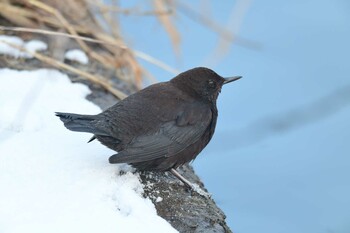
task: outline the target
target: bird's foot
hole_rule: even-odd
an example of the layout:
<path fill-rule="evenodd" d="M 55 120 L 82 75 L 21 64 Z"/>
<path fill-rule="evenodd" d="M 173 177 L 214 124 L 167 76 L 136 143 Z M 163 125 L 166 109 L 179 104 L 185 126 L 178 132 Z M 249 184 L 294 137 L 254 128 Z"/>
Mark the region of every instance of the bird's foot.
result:
<path fill-rule="evenodd" d="M 184 177 L 178 172 L 173 168 L 172 169 L 171 167 L 170 172 L 181 181 L 188 187 L 193 191 L 202 196 L 206 198 L 211 198 L 211 195 L 207 192 L 202 189 L 198 184 L 194 184 L 192 183 Z"/>
<path fill-rule="evenodd" d="M 193 191 L 200 195 L 201 196 L 202 196 L 209 199 L 211 198 L 211 194 L 210 194 L 201 188 L 198 184 L 194 184 L 192 183 L 190 187 L 192 191 Z"/>

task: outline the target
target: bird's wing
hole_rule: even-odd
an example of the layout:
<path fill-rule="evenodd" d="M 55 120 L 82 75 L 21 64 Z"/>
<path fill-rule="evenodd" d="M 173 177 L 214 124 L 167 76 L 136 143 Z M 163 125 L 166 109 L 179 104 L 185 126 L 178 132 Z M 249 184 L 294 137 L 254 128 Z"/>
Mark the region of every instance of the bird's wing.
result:
<path fill-rule="evenodd" d="M 198 141 L 204 133 L 210 124 L 212 118 L 210 109 L 203 109 L 199 110 L 193 109 L 179 115 L 174 121 L 170 121 L 162 124 L 159 130 L 153 134 L 138 136 L 131 142 L 127 148 L 115 155 L 110 160 L 111 163 L 134 163 L 152 160 L 163 157 L 169 157 L 178 153 L 185 149 L 192 144 Z"/>

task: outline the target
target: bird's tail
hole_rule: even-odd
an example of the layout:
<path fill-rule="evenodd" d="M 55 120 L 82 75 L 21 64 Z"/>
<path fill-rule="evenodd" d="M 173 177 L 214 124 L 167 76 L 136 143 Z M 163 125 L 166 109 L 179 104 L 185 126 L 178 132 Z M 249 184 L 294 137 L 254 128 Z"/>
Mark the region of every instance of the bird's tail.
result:
<path fill-rule="evenodd" d="M 96 115 L 81 115 L 77 114 L 67 113 L 55 112 L 56 116 L 58 116 L 63 123 L 66 128 L 72 131 L 83 132 L 87 132 L 95 134 L 97 130 L 93 123 L 94 120 L 96 120 Z"/>

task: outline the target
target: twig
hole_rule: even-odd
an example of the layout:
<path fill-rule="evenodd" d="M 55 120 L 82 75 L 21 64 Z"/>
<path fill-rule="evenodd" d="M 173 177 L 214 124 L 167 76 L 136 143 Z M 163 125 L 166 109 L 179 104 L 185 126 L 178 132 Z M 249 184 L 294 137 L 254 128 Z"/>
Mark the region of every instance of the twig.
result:
<path fill-rule="evenodd" d="M 130 49 L 125 45 L 123 45 L 119 43 L 115 40 L 109 42 L 97 39 L 94 39 L 90 37 L 86 37 L 77 35 L 73 35 L 66 33 L 62 32 L 58 32 L 40 29 L 30 28 L 18 27 L 14 27 L 4 26 L 0 25 L 0 30 L 7 31 L 27 32 L 35 33 L 40 34 L 52 35 L 57 36 L 61 36 L 76 39 L 80 39 L 88 42 L 100 44 L 110 45 L 119 47 L 121 49 Z"/>
<path fill-rule="evenodd" d="M 157 18 L 163 26 L 170 38 L 173 46 L 173 49 L 176 55 L 179 57 L 180 53 L 180 45 L 181 39 L 180 35 L 172 21 L 169 15 L 157 15 Z M 165 1 L 161 0 L 153 0 L 153 4 L 156 11 L 164 11 L 166 8 Z"/>
<path fill-rule="evenodd" d="M 109 24 L 109 29 L 111 30 L 112 34 L 115 38 L 119 38 L 120 37 L 119 30 L 119 25 L 112 16 L 111 12 L 106 10 L 101 7 L 98 7 L 99 11 L 100 14 L 107 24 L 108 26 Z M 87 0 L 89 3 L 93 2 L 101 6 L 103 6 L 103 3 L 99 2 L 97 2 L 101 0 L 90 1 L 92 0 Z M 100 22 L 101 27 L 103 27 L 101 24 Z"/>
<path fill-rule="evenodd" d="M 71 34 L 77 37 L 79 35 L 78 34 L 74 28 L 63 16 L 60 12 L 50 6 L 36 0 L 29 0 L 28 2 L 34 6 L 35 6 L 45 11 L 54 15 L 62 24 L 68 31 Z M 99 55 L 90 49 L 81 39 L 77 38 L 76 40 L 83 50 L 87 53 L 93 58 L 98 61 L 102 64 L 109 64 L 112 68 L 113 66 L 113 62 L 106 58 Z"/>
<path fill-rule="evenodd" d="M 103 40 L 95 39 L 89 37 L 85 37 L 77 35 L 73 35 L 66 33 L 49 31 L 47 30 L 29 28 L 17 27 L 11 27 L 1 26 L 0 24 L 0 30 L 5 30 L 23 32 L 28 32 L 40 34 L 44 34 L 58 36 L 62 36 L 70 38 L 79 38 L 79 39 L 93 43 L 95 43 L 112 46 L 116 46 L 122 49 L 127 50 L 128 50 L 137 57 L 163 69 L 171 73 L 172 74 L 177 74 L 180 72 L 163 62 L 141 51 L 128 48 L 126 45 L 122 45 L 115 40 L 105 37 L 103 38 L 107 40 Z"/>
<path fill-rule="evenodd" d="M 96 2 L 92 0 L 87 0 L 89 3 L 99 8 L 103 11 L 108 11 L 120 14 L 129 15 L 140 15 L 144 16 L 153 15 L 157 16 L 160 15 L 168 15 L 173 13 L 173 11 L 171 10 L 164 10 L 146 11 L 142 11 L 135 7 L 133 8 L 124 9 L 113 5 L 107 5 L 102 3 Z"/>
<path fill-rule="evenodd" d="M 178 70 L 173 68 L 161 61 L 147 54 L 137 50 L 133 50 L 134 55 L 157 66 L 173 74 L 176 74 L 181 73 Z"/>
<path fill-rule="evenodd" d="M 231 32 L 233 35 L 238 34 L 241 25 L 244 17 L 251 4 L 251 0 L 237 0 L 235 4 L 233 6 L 227 23 L 225 27 L 226 30 Z M 210 64 L 210 66 L 213 66 L 228 54 L 232 45 L 234 41 L 229 41 L 226 39 L 222 37 L 220 37 L 217 43 L 217 44 L 213 50 L 212 54 L 209 55 L 206 63 Z"/>
<path fill-rule="evenodd" d="M 216 22 L 197 11 L 192 9 L 189 5 L 179 0 L 177 0 L 176 5 L 179 11 L 181 11 L 189 18 L 207 27 L 217 33 L 223 38 L 230 41 L 234 41 L 239 45 L 252 49 L 256 50 L 261 49 L 262 45 L 254 41 L 234 35 L 230 32 L 228 31 Z"/>
<path fill-rule="evenodd" d="M 32 27 L 38 24 L 34 22 L 39 22 L 47 24 L 61 29 L 62 25 L 54 19 L 50 17 L 45 16 L 41 14 L 38 14 L 38 12 L 34 12 L 27 8 L 21 8 L 21 7 L 5 3 L 0 3 L 1 14 L 10 21 L 23 26 Z M 75 29 L 80 33 L 88 33 L 88 31 L 84 28 L 76 24 Z M 22 21 L 23 21 L 25 17 L 29 23 L 20 23 L 19 24 L 18 19 Z M 36 21 L 31 21 L 30 19 L 34 19 Z"/>

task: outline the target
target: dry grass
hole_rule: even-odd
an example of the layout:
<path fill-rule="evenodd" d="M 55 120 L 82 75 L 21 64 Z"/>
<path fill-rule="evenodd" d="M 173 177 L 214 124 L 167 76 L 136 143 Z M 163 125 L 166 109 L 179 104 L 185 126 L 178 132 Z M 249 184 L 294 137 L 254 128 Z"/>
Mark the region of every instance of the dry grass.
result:
<path fill-rule="evenodd" d="M 161 24 L 164 28 L 168 34 L 171 40 L 173 45 L 174 51 L 177 55 L 179 55 L 180 49 L 180 45 L 181 39 L 180 34 L 176 28 L 174 23 L 169 15 L 162 14 L 158 14 L 157 17 Z M 157 12 L 164 12 L 168 10 L 166 9 L 174 9 L 174 6 L 173 6 L 171 1 L 155 0 L 153 0 L 153 5 Z"/>
<path fill-rule="evenodd" d="M 137 58 L 147 61 L 173 74 L 177 74 L 179 71 L 148 54 L 134 50 L 128 47 L 123 39 L 115 14 L 134 15 L 142 17 L 149 16 L 157 17 L 172 42 L 175 54 L 180 55 L 181 36 L 176 27 L 174 15 L 179 10 L 186 16 L 207 27 L 218 34 L 220 38 L 230 42 L 234 41 L 248 47 L 257 48 L 255 43 L 232 34 L 229 30 L 217 24 L 213 19 L 190 7 L 179 0 L 152 0 L 153 4 L 150 4 L 151 10 L 144 10 L 136 7 L 125 9 L 118 6 L 118 1 L 114 1 L 115 5 L 107 5 L 101 0 L 47 0 L 43 1 L 37 0 L 0 0 L 0 16 L 8 21 L 8 25 L 0 25 L 0 31 L 13 31 L 17 33 L 38 34 L 46 36 L 49 40 L 64 37 L 74 41 L 88 55 L 90 59 L 109 70 L 114 70 L 116 76 L 126 82 L 141 88 L 145 77 L 153 83 L 155 79 L 137 62 Z M 123 93 L 113 87 L 107 77 L 89 74 L 64 63 L 59 57 L 51 56 L 51 57 L 36 53 L 32 55 L 41 61 L 61 69 L 65 69 L 78 74 L 82 77 L 100 85 L 118 97 L 123 98 Z"/>
<path fill-rule="evenodd" d="M 47 36 L 66 37 L 73 39 L 86 54 L 92 59 L 107 69 L 116 71 L 116 76 L 129 83 L 141 88 L 143 77 L 149 77 L 149 75 L 144 75 L 143 69 L 139 64 L 135 58 L 138 57 L 168 70 L 172 69 L 160 61 L 139 51 L 133 51 L 126 46 L 122 38 L 118 29 L 117 24 L 111 16 L 110 12 L 106 11 L 107 7 L 98 0 L 77 0 L 73 1 L 67 0 L 58 1 L 50 0 L 43 1 L 33 0 L 0 0 L 0 16 L 9 21 L 11 26 L 4 26 L 0 25 L 0 30 L 42 34 Z M 80 76 L 100 85 L 120 98 L 124 97 L 121 91 L 114 88 L 110 83 L 107 78 L 96 75 L 88 74 L 62 62 L 58 58 L 45 56 L 36 52 L 33 56 L 38 59 L 55 67 L 68 70 L 80 75 Z M 106 28 L 100 25 L 97 14 L 94 11 L 97 7 L 105 21 Z M 96 44 L 99 45 L 97 50 Z"/>
<path fill-rule="evenodd" d="M 97 75 L 93 75 L 91 74 L 78 69 L 70 65 L 61 62 L 48 56 L 35 52 L 29 51 L 29 50 L 15 44 L 5 41 L 1 41 L 0 39 L 0 42 L 8 45 L 21 51 L 31 55 L 42 62 L 50 65 L 56 68 L 66 70 L 78 75 L 83 78 L 92 82 L 98 84 L 120 99 L 123 99 L 127 96 L 124 93 L 112 87 L 108 80 L 107 81 L 104 77 Z"/>

